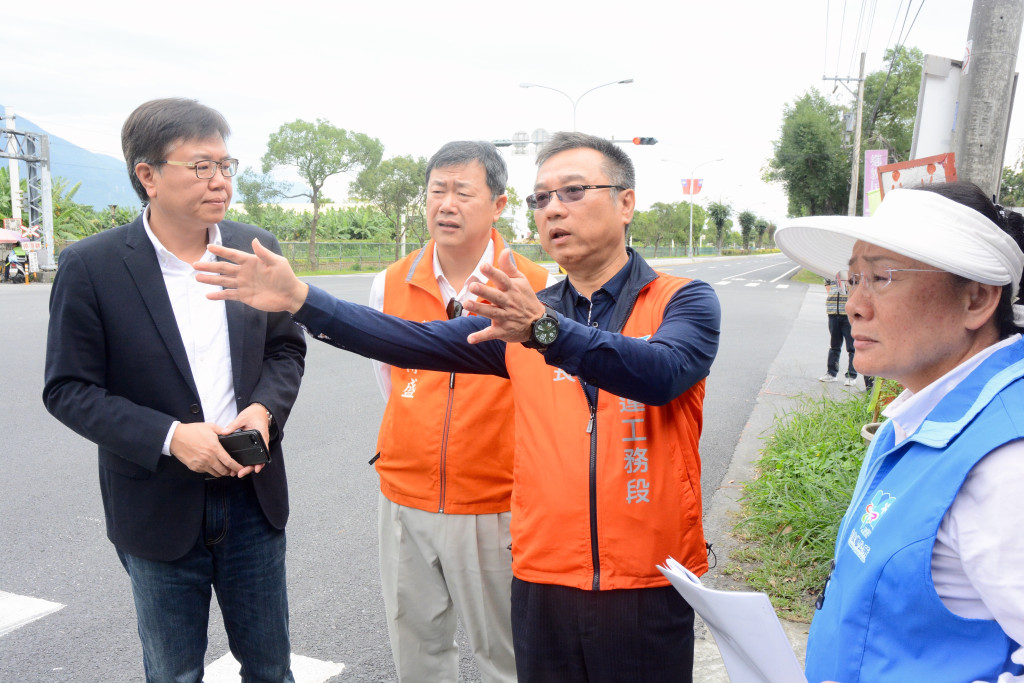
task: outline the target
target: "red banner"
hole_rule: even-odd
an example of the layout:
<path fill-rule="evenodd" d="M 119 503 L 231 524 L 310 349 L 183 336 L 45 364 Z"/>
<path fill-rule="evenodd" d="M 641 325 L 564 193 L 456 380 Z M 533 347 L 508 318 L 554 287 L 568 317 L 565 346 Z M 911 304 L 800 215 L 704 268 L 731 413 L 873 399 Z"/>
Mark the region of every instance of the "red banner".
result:
<path fill-rule="evenodd" d="M 684 195 L 694 195 L 699 194 L 702 188 L 702 179 L 682 179 L 681 182 Z"/>

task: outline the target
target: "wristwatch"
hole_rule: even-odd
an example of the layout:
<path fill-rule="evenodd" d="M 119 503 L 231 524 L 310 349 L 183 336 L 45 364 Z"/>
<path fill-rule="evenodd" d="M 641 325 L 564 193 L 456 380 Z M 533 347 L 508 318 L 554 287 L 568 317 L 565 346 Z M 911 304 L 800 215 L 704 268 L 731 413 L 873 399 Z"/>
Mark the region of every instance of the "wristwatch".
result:
<path fill-rule="evenodd" d="M 545 305 L 545 313 L 537 320 L 532 323 L 530 340 L 522 343 L 524 347 L 532 349 L 543 350 L 555 342 L 559 334 L 559 321 L 555 310 L 549 306 Z"/>

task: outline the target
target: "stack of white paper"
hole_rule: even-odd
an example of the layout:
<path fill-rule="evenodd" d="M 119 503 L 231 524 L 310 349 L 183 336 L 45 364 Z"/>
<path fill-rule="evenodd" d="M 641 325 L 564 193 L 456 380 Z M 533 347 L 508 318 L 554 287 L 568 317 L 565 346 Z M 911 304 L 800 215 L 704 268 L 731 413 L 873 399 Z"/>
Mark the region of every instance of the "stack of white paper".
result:
<path fill-rule="evenodd" d="M 732 683 L 806 683 L 806 678 L 767 596 L 763 593 L 723 591 L 704 588 L 697 576 L 669 556 L 664 566 L 657 567 L 704 621 L 714 636 Z"/>

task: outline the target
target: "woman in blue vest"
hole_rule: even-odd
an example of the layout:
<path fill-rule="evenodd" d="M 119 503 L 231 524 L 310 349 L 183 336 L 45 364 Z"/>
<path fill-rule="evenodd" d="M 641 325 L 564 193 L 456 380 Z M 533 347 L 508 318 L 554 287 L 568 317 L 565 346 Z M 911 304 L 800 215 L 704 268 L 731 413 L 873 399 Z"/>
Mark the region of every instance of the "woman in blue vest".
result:
<path fill-rule="evenodd" d="M 870 445 L 835 545 L 834 565 L 811 627 L 806 660 L 807 680 L 845 683 L 899 681 L 1024 681 L 1024 448 L 1024 344 L 1018 327 L 1024 326 L 1024 309 L 1016 304 L 1024 265 L 1022 217 L 992 204 L 977 187 L 965 182 L 890 191 L 872 218 L 812 217 L 797 219 L 778 229 L 776 244 L 799 264 L 825 276 L 849 269 L 848 310 L 860 372 L 896 380 L 907 389 L 883 413 L 888 418 Z"/>

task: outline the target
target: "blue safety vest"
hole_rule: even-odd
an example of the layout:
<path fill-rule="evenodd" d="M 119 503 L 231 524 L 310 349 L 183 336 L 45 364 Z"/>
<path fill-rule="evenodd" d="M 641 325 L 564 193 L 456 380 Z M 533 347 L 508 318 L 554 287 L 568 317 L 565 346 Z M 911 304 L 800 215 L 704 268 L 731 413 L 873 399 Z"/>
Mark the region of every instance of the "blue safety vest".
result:
<path fill-rule="evenodd" d="M 850 506 L 842 522 L 835 549 L 835 564 L 820 607 L 812 622 L 806 657 L 806 672 L 809 683 L 831 680 L 845 683 L 897 681 L 995 681 L 1001 672 L 1023 673 L 1024 667 L 1012 663 L 1009 656 L 1021 646 L 1008 637 L 994 620 L 970 619 L 955 615 L 944 606 L 932 583 L 931 560 L 937 529 L 971 469 L 985 455 L 1008 442 L 1024 437 L 1024 339 L 993 353 L 936 406 L 916 433 L 896 447 L 891 421 L 881 427 L 866 456 Z"/>

